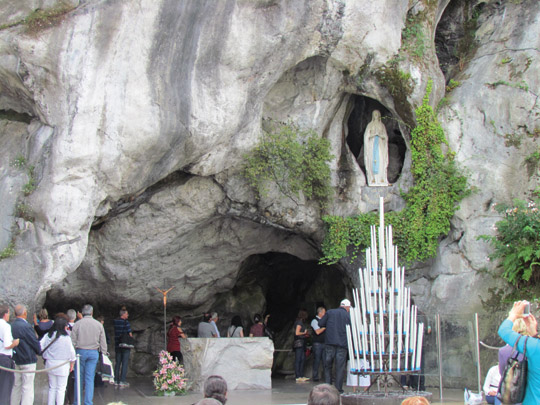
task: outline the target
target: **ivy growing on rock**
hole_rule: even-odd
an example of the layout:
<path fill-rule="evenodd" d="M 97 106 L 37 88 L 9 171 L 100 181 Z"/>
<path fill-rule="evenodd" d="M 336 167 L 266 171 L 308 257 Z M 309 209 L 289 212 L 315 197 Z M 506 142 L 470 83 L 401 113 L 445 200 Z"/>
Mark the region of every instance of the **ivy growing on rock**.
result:
<path fill-rule="evenodd" d="M 280 124 L 273 122 L 268 122 L 269 130 L 264 130 L 262 139 L 258 146 L 246 157 L 247 162 L 245 167 L 244 174 L 249 183 L 256 191 L 259 196 L 264 196 L 268 194 L 270 184 L 276 185 L 281 193 L 297 203 L 301 192 L 308 199 L 319 201 L 320 206 L 325 208 L 332 191 L 330 184 L 330 168 L 328 164 L 332 157 L 328 140 L 321 138 L 312 130 L 302 130 L 292 124 Z"/>
<path fill-rule="evenodd" d="M 385 213 L 385 224 L 392 224 L 394 229 L 395 243 L 399 246 L 401 255 L 407 262 L 424 261 L 435 256 L 440 236 L 448 234 L 450 227 L 450 219 L 458 208 L 458 203 L 469 193 L 466 177 L 461 174 L 456 166 L 453 152 L 442 153 L 442 145 L 447 143 L 443 131 L 429 102 L 432 85 L 431 80 L 427 87 L 423 102 L 415 111 L 417 123 L 411 134 L 412 173 L 415 185 L 406 193 L 401 193 L 407 205 L 403 211 Z M 369 226 L 377 224 L 377 214 L 369 213 L 347 218 L 332 216 L 323 216 L 327 231 L 322 246 L 324 256 L 321 260 L 322 263 L 332 264 L 347 256 L 354 260 L 360 251 L 369 246 Z"/>

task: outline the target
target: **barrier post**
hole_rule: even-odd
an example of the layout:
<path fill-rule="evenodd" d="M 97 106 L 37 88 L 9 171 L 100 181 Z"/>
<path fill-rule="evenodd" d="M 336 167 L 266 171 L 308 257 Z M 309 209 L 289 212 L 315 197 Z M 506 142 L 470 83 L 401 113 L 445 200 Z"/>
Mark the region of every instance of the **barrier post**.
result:
<path fill-rule="evenodd" d="M 76 386 L 77 404 L 81 405 L 81 388 L 80 369 L 80 356 L 78 353 L 76 356 Z"/>
<path fill-rule="evenodd" d="M 476 332 L 475 336 L 476 340 L 476 348 L 477 360 L 476 358 L 477 366 L 478 391 L 480 393 L 482 393 L 481 378 L 481 370 L 480 359 L 479 330 L 479 324 L 478 313 L 475 313 L 475 326 Z"/>
<path fill-rule="evenodd" d="M 443 383 L 442 360 L 442 346 L 441 329 L 441 325 L 440 314 L 437 314 L 436 318 L 437 328 L 437 348 L 438 352 L 439 374 L 439 383 L 440 393 L 439 397 L 440 401 L 443 401 Z"/>

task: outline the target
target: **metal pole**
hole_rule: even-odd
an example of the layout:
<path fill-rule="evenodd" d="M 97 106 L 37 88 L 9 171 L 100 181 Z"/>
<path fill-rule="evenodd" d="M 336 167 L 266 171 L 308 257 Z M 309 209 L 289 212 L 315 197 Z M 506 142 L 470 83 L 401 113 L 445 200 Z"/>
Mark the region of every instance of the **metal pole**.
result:
<path fill-rule="evenodd" d="M 76 388 L 77 400 L 77 404 L 81 404 L 81 389 L 80 370 L 80 356 L 78 353 L 76 356 Z"/>
<path fill-rule="evenodd" d="M 164 335 L 165 351 L 167 347 L 167 339 L 166 322 L 166 306 L 164 303 Z"/>
<path fill-rule="evenodd" d="M 442 357 L 441 336 L 441 329 L 440 314 L 436 314 L 437 330 L 437 342 L 438 354 L 439 372 L 439 376 L 440 396 L 440 400 L 443 401 L 443 384 L 442 363 Z"/>
<path fill-rule="evenodd" d="M 477 362 L 477 368 L 478 388 L 478 392 L 480 393 L 482 392 L 481 387 L 481 375 L 480 356 L 479 335 L 479 328 L 478 313 L 475 313 L 476 338 L 476 342 Z"/>

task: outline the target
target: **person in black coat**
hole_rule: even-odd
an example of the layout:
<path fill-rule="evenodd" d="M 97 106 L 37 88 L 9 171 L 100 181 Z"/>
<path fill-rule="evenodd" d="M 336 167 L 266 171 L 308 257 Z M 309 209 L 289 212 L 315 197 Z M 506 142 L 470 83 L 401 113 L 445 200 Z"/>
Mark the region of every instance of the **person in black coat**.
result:
<path fill-rule="evenodd" d="M 27 308 L 21 304 L 15 305 L 15 314 L 16 318 L 11 324 L 13 339 L 20 339 L 19 345 L 13 355 L 13 359 L 17 370 L 31 371 L 36 370 L 37 356 L 41 351 L 40 345 L 38 341 L 33 327 L 27 321 Z M 11 395 L 11 404 L 16 405 L 33 403 L 34 399 L 34 383 L 35 373 L 14 373 L 14 383 Z"/>

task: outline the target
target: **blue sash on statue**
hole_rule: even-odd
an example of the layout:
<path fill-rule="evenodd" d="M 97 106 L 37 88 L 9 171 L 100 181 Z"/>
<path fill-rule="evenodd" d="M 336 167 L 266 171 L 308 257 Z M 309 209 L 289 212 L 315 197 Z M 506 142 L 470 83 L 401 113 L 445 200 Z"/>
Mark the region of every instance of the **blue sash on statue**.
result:
<path fill-rule="evenodd" d="M 373 149 L 373 169 L 372 167 L 373 174 L 378 174 L 379 172 L 379 167 L 380 163 L 379 158 L 379 137 L 380 136 L 376 135 L 374 140 Z"/>

